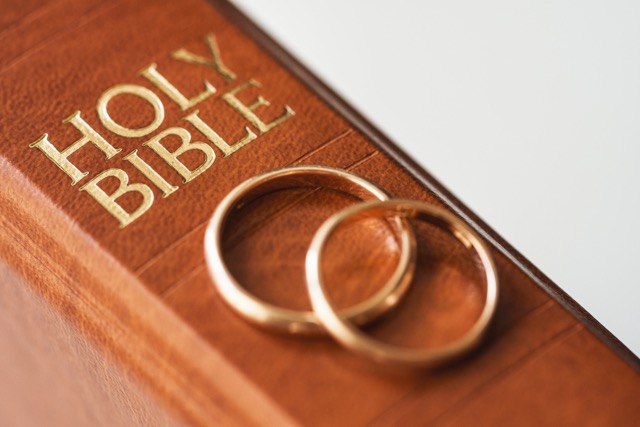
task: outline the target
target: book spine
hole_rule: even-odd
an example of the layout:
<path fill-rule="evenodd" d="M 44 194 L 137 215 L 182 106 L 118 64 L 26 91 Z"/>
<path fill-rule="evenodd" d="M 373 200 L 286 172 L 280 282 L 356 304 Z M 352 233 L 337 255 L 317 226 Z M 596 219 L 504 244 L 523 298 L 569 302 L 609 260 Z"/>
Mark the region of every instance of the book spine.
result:
<path fill-rule="evenodd" d="M 83 424 L 104 398 L 113 415 L 104 415 L 104 424 L 350 425 L 445 421 L 466 409 L 471 419 L 490 418 L 522 403 L 513 391 L 557 377 L 564 387 L 538 396 L 546 411 L 523 408 L 523 414 L 551 416 L 577 425 L 585 421 L 585 406 L 629 422 L 638 410 L 624 403 L 637 396 L 639 360 L 432 177 L 226 1 L 102 2 L 67 0 L 60 6 L 53 3 L 23 19 L 0 37 L 18 41 L 22 25 L 30 34 L 21 53 L 12 51 L 0 70 L 6 113 L 0 116 L 0 129 L 5 143 L 0 149 L 0 270 L 6 279 L 0 290 L 6 308 L 0 316 L 2 336 L 60 346 L 50 358 L 21 366 L 21 372 L 39 373 L 32 366 L 77 372 L 59 383 L 81 399 L 82 414 L 63 420 Z M 240 182 L 267 170 L 295 164 L 320 164 L 350 170 L 382 185 L 396 197 L 418 200 L 452 210 L 491 244 L 500 276 L 502 298 L 487 346 L 456 369 L 395 379 L 356 369 L 350 355 L 329 340 L 302 342 L 272 336 L 251 327 L 221 305 L 203 261 L 204 228 L 219 201 Z M 272 242 L 292 243 L 340 202 L 326 194 L 296 222 L 302 230 L 260 228 L 271 224 L 291 226 L 280 216 L 300 200 L 297 193 L 253 208 L 248 220 L 237 224 L 228 262 L 244 274 L 248 256 L 260 266 L 276 265 L 305 253 L 301 244 L 279 254 Z M 439 278 L 431 320 L 463 328 L 472 313 L 444 317 L 452 295 L 462 301 L 479 302 L 451 244 L 437 241 L 442 256 L 421 279 Z M 265 281 L 276 297 L 289 297 L 298 270 L 283 267 Z M 345 283 L 359 279 L 350 271 L 344 274 Z M 52 325 L 42 331 L 28 319 Z M 29 350 L 15 351 L 9 355 L 15 361 Z M 83 394 L 82 386 L 104 391 Z M 475 400 L 489 403 L 473 407 Z"/>

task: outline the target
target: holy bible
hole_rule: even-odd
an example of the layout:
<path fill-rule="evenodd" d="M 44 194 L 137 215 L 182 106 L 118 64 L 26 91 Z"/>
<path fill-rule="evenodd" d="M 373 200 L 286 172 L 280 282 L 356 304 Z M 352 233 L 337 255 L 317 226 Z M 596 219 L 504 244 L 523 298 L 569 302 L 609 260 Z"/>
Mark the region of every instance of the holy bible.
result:
<path fill-rule="evenodd" d="M 0 425 L 300 425 L 319 426 L 398 425 L 637 425 L 640 420 L 640 361 L 530 263 L 348 105 L 225 0 L 160 1 L 31 0 L 0 5 L 1 44 L 0 187 Z M 501 284 L 497 311 L 485 342 L 470 356 L 439 369 L 392 373 L 356 357 L 327 337 L 296 337 L 259 330 L 233 313 L 218 297 L 204 262 L 204 231 L 221 198 L 247 178 L 281 166 L 321 164 L 352 171 L 382 186 L 394 197 L 424 201 L 451 211 L 477 231 L 491 247 Z M 262 197 L 234 214 L 225 237 L 225 260 L 236 278 L 255 294 L 275 304 L 298 309 L 310 308 L 304 285 L 304 255 L 314 231 L 331 214 L 355 202 L 350 196 L 320 189 L 294 188 Z M 417 227 L 418 261 L 413 286 L 395 312 L 367 328 L 368 333 L 392 343 L 414 347 L 437 347 L 461 335 L 475 321 L 485 297 L 476 264 L 454 240 L 431 226 Z M 356 229 L 330 247 L 331 296 L 344 305 L 356 303 L 381 284 L 399 259 L 396 237 L 385 225 Z"/>

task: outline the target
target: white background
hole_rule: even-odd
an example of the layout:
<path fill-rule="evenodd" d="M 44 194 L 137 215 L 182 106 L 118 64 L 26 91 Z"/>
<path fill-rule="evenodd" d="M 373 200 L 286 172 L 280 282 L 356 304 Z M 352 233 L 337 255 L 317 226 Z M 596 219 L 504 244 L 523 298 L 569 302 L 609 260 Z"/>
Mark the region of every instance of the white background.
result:
<path fill-rule="evenodd" d="M 640 280 L 639 276 L 640 208 L 640 20 L 640 1 L 422 1 L 354 1 L 234 0 L 241 8 L 382 130 L 625 343 L 640 355 Z"/>

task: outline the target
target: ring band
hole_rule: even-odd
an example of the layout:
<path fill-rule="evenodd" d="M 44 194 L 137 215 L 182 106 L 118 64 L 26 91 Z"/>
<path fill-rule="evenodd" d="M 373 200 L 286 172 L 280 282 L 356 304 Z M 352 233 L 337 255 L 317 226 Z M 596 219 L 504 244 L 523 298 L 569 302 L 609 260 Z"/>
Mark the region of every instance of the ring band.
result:
<path fill-rule="evenodd" d="M 217 207 L 207 228 L 205 236 L 205 259 L 214 283 L 220 295 L 232 309 L 251 322 L 270 329 L 302 334 L 325 332 L 314 311 L 302 311 L 287 309 L 273 305 L 259 299 L 241 286 L 230 273 L 222 257 L 222 238 L 226 223 L 233 210 L 262 195 L 286 188 L 307 187 L 320 187 L 336 190 L 356 196 L 364 200 L 389 200 L 390 196 L 375 184 L 357 175 L 343 170 L 321 166 L 298 166 L 283 168 L 264 173 L 249 179 L 238 186 L 227 195 Z M 412 230 L 406 221 L 397 219 L 400 241 L 401 254 L 397 267 L 387 283 L 374 295 L 361 303 L 341 311 L 341 316 L 358 325 L 363 325 L 385 313 L 396 305 L 407 290 L 412 279 L 415 266 L 415 238 Z"/>
<path fill-rule="evenodd" d="M 477 234 L 462 221 L 448 212 L 422 202 L 407 200 L 378 201 L 365 202 L 350 207 L 332 216 L 318 229 L 307 252 L 306 265 L 307 285 L 314 312 L 325 328 L 336 340 L 349 349 L 380 362 L 393 365 L 420 367 L 432 367 L 440 365 L 463 354 L 476 346 L 481 340 L 495 312 L 498 298 L 498 280 L 493 259 L 487 246 Z M 412 349 L 388 345 L 370 337 L 356 327 L 341 313 L 336 311 L 334 305 L 328 298 L 321 269 L 324 248 L 330 236 L 341 224 L 365 217 L 386 217 L 391 215 L 407 219 L 413 218 L 430 222 L 449 231 L 469 249 L 473 248 L 481 260 L 485 275 L 486 285 L 486 295 L 485 304 L 479 317 L 474 324 L 463 336 L 449 344 L 435 349 Z"/>

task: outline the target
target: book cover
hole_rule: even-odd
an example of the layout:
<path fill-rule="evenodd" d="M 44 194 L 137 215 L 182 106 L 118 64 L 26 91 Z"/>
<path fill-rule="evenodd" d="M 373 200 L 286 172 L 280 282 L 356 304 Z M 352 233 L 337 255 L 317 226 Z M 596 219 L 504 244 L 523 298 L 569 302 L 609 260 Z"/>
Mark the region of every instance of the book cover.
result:
<path fill-rule="evenodd" d="M 495 424 L 632 425 L 640 418 L 638 359 L 444 188 L 226 1 L 115 1 L 68 0 L 59 2 L 24 2 L 4 6 L 0 62 L 1 100 L 0 199 L 2 374 L 0 417 L 10 425 L 174 425 L 444 425 Z M 378 184 L 395 197 L 423 201 L 450 210 L 477 231 L 492 248 L 500 281 L 501 298 L 486 342 L 469 357 L 447 368 L 394 375 L 365 364 L 327 337 L 293 338 L 257 329 L 230 311 L 217 295 L 204 261 L 203 235 L 211 215 L 224 196 L 244 180 L 276 167 L 317 164 L 350 170 Z M 262 298 L 294 309 L 310 307 L 304 288 L 304 256 L 310 238 L 327 216 L 354 202 L 353 198 L 331 192 L 296 188 L 260 198 L 234 217 L 225 239 L 226 261 L 240 282 Z M 418 228 L 419 253 L 415 284 L 399 311 L 367 331 L 399 345 L 438 346 L 464 333 L 482 308 L 483 294 L 476 266 L 456 243 L 435 229 Z M 358 233 L 334 247 L 333 295 L 344 304 L 356 302 L 394 266 L 398 252 L 393 237 L 374 227 L 373 234 Z M 342 253 L 361 256 L 355 262 L 341 263 Z"/>

